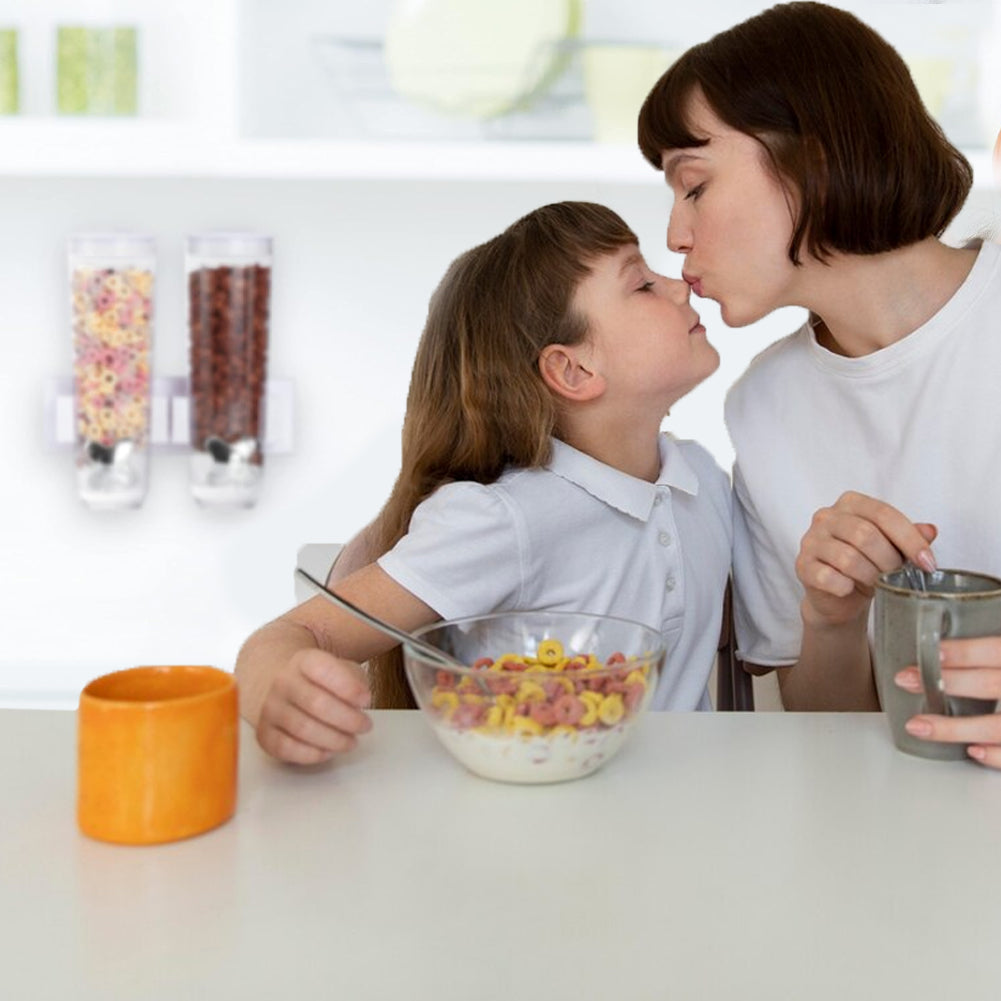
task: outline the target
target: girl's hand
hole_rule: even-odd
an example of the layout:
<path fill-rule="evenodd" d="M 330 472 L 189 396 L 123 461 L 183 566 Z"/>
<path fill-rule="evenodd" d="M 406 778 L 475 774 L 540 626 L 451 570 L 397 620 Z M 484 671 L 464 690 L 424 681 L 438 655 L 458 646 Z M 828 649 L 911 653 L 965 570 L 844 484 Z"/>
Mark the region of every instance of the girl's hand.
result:
<path fill-rule="evenodd" d="M 868 611 L 878 574 L 902 566 L 902 554 L 927 571 L 935 570 L 934 558 L 929 548 L 937 533 L 933 525 L 913 523 L 893 506 L 863 494 L 847 491 L 832 506 L 818 510 L 802 540 L 796 563 L 796 573 L 805 590 L 802 612 L 805 622 L 818 627 L 838 626 L 860 618 Z"/>
<path fill-rule="evenodd" d="M 1001 637 L 944 640 L 941 644 L 942 677 L 946 694 L 994 700 L 1001 699 Z M 979 716 L 950 717 L 926 714 L 913 717 L 906 725 L 908 732 L 917 737 L 937 741 L 970 744 L 967 754 L 989 767 L 1001 769 L 1001 715 L 996 713 Z M 897 673 L 895 680 L 899 687 L 916 694 L 923 690 L 918 668 L 910 667 Z"/>
<path fill-rule="evenodd" d="M 285 665 L 275 676 L 262 707 L 256 731 L 258 741 L 263 749 L 278 759 L 295 764 L 316 764 L 353 748 L 359 735 L 371 730 L 371 719 L 363 710 L 370 704 L 370 694 L 363 671 L 357 663 L 338 658 L 320 649 L 302 649 L 293 654 Z"/>

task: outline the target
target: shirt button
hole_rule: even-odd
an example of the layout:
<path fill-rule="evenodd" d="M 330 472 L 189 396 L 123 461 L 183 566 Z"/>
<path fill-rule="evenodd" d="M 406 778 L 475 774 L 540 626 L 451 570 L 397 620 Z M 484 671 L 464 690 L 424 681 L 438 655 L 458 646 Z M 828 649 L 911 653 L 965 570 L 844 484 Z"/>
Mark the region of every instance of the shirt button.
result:
<path fill-rule="evenodd" d="M 669 592 L 673 591 L 676 585 L 675 577 L 673 575 L 669 575 L 666 579 L 665 584 L 665 590 Z"/>
<path fill-rule="evenodd" d="M 653 502 L 655 506 L 662 504 L 663 500 L 663 495 L 659 492 L 655 494 Z"/>
<path fill-rule="evenodd" d="M 672 541 L 672 537 L 670 533 L 666 531 L 661 531 L 658 535 L 658 539 L 659 543 L 663 546 L 669 546 Z"/>

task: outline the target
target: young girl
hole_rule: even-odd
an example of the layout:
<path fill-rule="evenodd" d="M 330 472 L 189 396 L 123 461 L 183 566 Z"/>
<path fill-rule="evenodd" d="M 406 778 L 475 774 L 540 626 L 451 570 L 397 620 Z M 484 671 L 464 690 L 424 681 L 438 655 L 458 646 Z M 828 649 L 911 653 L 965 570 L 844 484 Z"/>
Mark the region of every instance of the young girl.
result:
<path fill-rule="evenodd" d="M 786 304 L 809 308 L 810 322 L 760 355 L 728 395 L 726 418 L 736 454 L 734 571 L 736 624 L 742 658 L 767 669 L 778 667 L 785 706 L 802 709 L 878 709 L 866 635 L 875 576 L 908 558 L 933 569 L 932 540 L 941 564 L 1001 574 L 1001 434 L 997 417 L 997 374 L 1001 369 L 1001 248 L 993 244 L 957 249 L 939 239 L 971 189 L 972 170 L 926 112 L 902 58 L 882 38 L 851 14 L 815 2 L 775 6 L 685 53 L 654 86 L 639 115 L 640 148 L 664 174 L 675 195 L 668 231 L 669 248 L 685 255 L 684 276 L 697 294 L 717 300 L 728 325 L 743 326 Z M 1001 696 L 1001 640 L 944 643 L 946 692 L 991 698 Z M 970 755 L 1001 768 L 1001 716 L 966 718 L 916 717 L 909 728 L 924 738 L 971 742 Z M 908 671 L 897 683 L 920 691 L 915 671 Z"/>
<path fill-rule="evenodd" d="M 639 252 L 636 237 L 615 213 L 597 204 L 566 202 L 542 207 L 454 261 L 432 298 L 414 365 L 403 432 L 402 468 L 389 500 L 368 535 L 380 558 L 337 584 L 339 594 L 407 631 L 435 621 L 513 609 L 571 610 L 616 615 L 645 622 L 666 634 L 669 652 L 653 703 L 657 709 L 708 709 L 707 683 L 720 633 L 722 600 L 730 566 L 731 517 L 728 479 L 702 447 L 660 433 L 660 425 L 674 403 L 716 370 L 720 361 L 690 303 L 687 284 L 652 273 Z M 412 705 L 399 662 L 377 664 L 369 684 L 357 663 L 387 653 L 392 642 L 316 596 L 251 635 L 237 661 L 242 710 L 266 751 L 288 762 L 315 763 L 349 748 L 371 726 L 364 707 Z"/>

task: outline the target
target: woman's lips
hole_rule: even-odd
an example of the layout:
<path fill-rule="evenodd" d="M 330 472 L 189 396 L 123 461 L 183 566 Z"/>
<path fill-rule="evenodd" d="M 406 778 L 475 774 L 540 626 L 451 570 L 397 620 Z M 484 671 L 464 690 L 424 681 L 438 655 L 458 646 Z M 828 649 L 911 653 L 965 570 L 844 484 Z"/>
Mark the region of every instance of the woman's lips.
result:
<path fill-rule="evenodd" d="M 701 280 L 697 277 L 684 273 L 682 274 L 683 280 L 687 282 L 695 294 L 700 297 L 704 297 Z"/>

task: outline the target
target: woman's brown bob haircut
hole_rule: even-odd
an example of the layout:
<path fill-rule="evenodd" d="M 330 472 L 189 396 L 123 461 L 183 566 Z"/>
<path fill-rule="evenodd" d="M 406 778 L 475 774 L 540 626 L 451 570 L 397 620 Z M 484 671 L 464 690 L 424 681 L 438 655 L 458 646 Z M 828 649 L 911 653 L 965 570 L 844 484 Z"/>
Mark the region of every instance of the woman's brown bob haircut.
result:
<path fill-rule="evenodd" d="M 710 139 L 694 132 L 688 120 L 693 95 L 699 90 L 721 122 L 758 140 L 778 178 L 789 186 L 800 208 L 788 252 L 793 263 L 799 264 L 801 246 L 821 261 L 833 252 L 868 255 L 890 251 L 942 233 L 963 204 L 973 182 L 972 168 L 926 111 L 903 59 L 885 40 L 855 16 L 820 3 L 798 2 L 778 5 L 686 51 L 657 82 L 641 108 L 638 127 L 639 145 L 646 159 L 660 170 L 664 151 L 704 146 Z"/>

